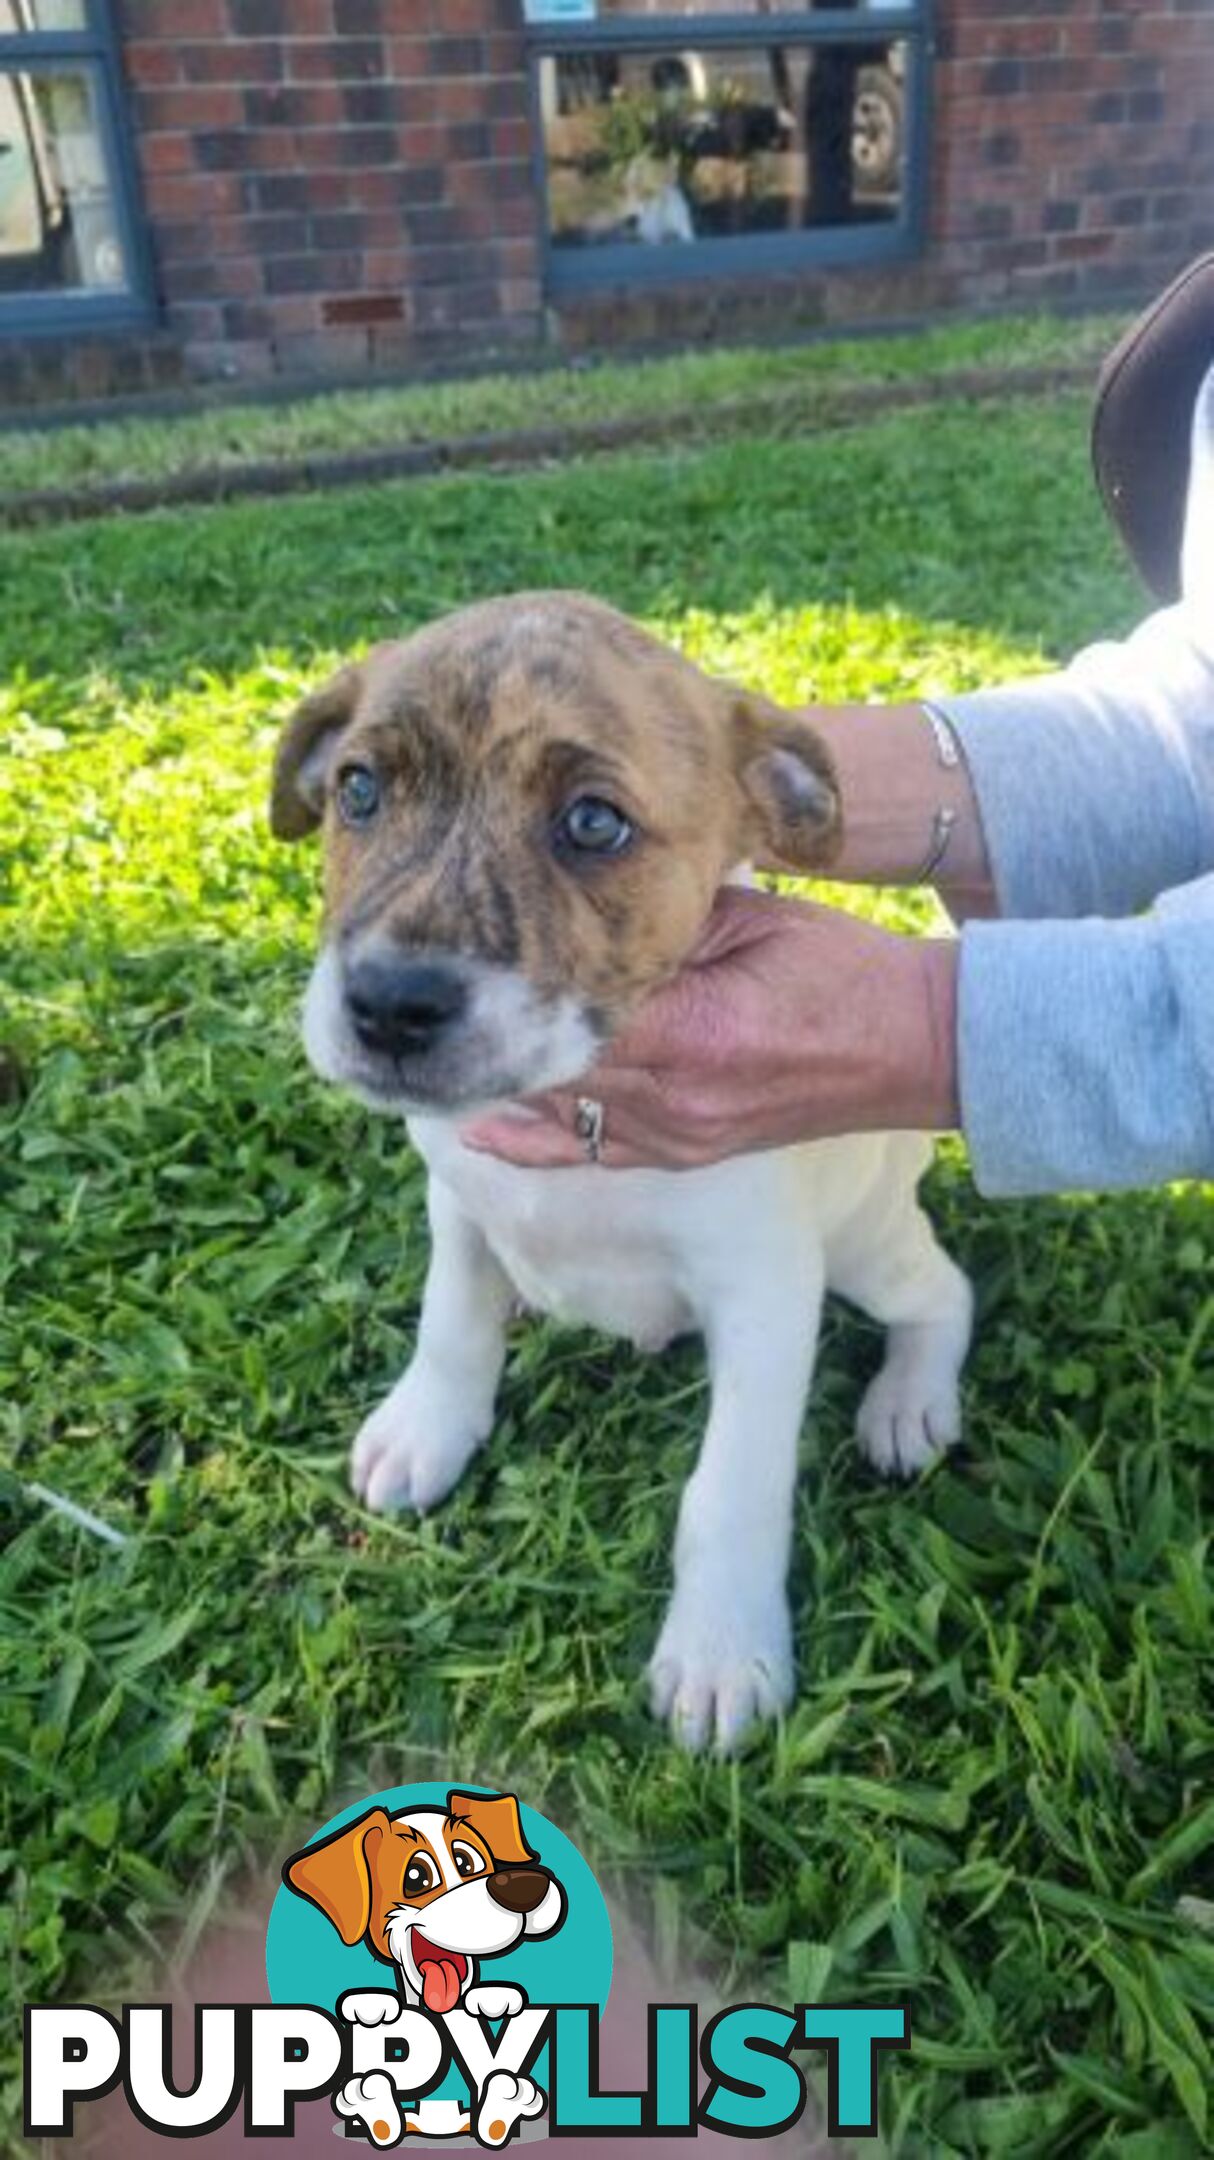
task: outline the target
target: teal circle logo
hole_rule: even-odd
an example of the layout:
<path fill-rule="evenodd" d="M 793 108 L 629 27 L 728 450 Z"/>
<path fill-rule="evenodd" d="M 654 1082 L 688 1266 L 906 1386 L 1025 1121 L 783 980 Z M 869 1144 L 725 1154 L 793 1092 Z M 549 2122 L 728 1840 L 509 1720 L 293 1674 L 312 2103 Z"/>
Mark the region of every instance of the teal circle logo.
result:
<path fill-rule="evenodd" d="M 510 1793 L 429 1782 L 383 1789 L 332 1817 L 286 1862 L 267 1925 L 266 1968 L 270 1997 L 275 2004 L 308 2004 L 329 2013 L 358 1991 L 386 1991 L 440 2020 L 457 2009 L 494 2020 L 497 2000 L 519 1990 L 528 2005 L 594 2005 L 601 2016 L 610 1988 L 613 1953 L 610 1920 L 602 1893 L 582 1854 L 553 1823 Z M 465 2085 L 453 2067 L 432 2097 L 446 2106 L 468 2103 Z M 547 2046 L 531 2068 L 542 2086 L 547 2081 Z"/>

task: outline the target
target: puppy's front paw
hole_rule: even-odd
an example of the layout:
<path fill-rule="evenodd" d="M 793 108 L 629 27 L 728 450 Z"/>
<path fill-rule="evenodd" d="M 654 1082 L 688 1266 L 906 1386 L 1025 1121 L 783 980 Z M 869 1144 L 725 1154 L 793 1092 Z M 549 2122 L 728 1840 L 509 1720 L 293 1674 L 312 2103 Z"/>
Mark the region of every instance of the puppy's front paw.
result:
<path fill-rule="evenodd" d="M 960 1394 L 953 1372 L 933 1373 L 929 1367 L 905 1368 L 892 1361 L 877 1373 L 865 1394 L 856 1418 L 855 1437 L 861 1452 L 885 1476 L 910 1478 L 961 1440 L 962 1430 Z"/>
<path fill-rule="evenodd" d="M 533 2118 L 543 2112 L 546 2102 L 544 2093 L 525 2075 L 516 2076 L 503 2070 L 490 2074 L 480 2095 L 477 2126 L 478 2139 L 491 2146 L 499 2146 L 505 2143 L 519 2121 Z"/>
<path fill-rule="evenodd" d="M 482 1983 L 468 1989 L 463 1999 L 462 2007 L 473 2015 L 493 2021 L 517 2016 L 526 2004 L 526 1996 L 523 1990 L 509 1983 Z"/>
<path fill-rule="evenodd" d="M 375 2145 L 382 2149 L 397 2143 L 404 2133 L 405 2121 L 396 2098 L 395 2088 L 390 2078 L 383 2072 L 373 2072 L 364 2076 L 351 2078 L 335 2095 L 334 2106 L 339 2113 L 348 2118 L 356 2118 L 362 2122 Z"/>
<path fill-rule="evenodd" d="M 794 1688 L 790 1619 L 782 1592 L 742 1599 L 722 1581 L 677 1587 L 648 1670 L 651 1705 L 655 1716 L 669 1720 L 674 1737 L 685 1747 L 697 1751 L 712 1741 L 721 1755 L 732 1754 L 756 1719 L 775 1716 L 788 1704 Z"/>
<path fill-rule="evenodd" d="M 410 1508 L 423 1513 L 440 1503 L 453 1488 L 470 1458 L 487 1437 L 491 1420 L 480 1404 L 461 1400 L 459 1388 L 415 1362 L 380 1406 L 365 1420 L 353 1444 L 350 1477 L 355 1491 L 374 1512 Z"/>
<path fill-rule="evenodd" d="M 339 2013 L 346 2021 L 373 2028 L 383 2023 L 395 2022 L 401 2013 L 402 2003 L 400 1996 L 393 1991 L 378 1989 L 348 1991 L 341 1997 L 338 2005 Z"/>

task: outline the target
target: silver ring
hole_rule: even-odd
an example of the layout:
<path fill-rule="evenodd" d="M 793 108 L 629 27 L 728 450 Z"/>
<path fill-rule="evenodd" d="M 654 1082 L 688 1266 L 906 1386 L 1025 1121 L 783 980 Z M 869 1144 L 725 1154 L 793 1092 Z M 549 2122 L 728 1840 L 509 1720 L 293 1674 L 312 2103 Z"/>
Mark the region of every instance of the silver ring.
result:
<path fill-rule="evenodd" d="M 605 1109 L 601 1102 L 593 1098 L 578 1097 L 575 1103 L 573 1126 L 574 1134 L 582 1143 L 588 1162 L 595 1163 L 600 1162 L 605 1140 Z"/>

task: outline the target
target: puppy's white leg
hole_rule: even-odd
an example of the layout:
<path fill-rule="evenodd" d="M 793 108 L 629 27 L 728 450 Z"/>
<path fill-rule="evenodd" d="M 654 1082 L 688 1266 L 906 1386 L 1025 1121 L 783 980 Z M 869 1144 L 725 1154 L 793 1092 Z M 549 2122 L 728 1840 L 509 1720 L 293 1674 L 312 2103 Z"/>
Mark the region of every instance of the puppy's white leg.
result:
<path fill-rule="evenodd" d="M 798 1441 L 816 1345 L 824 1279 L 817 1258 L 774 1279 L 769 1267 L 750 1269 L 739 1254 L 738 1281 L 705 1323 L 713 1391 L 710 1414 L 698 1467 L 683 1492 L 675 1551 L 675 1589 L 649 1670 L 652 1706 L 685 1745 L 697 1749 L 713 1738 L 721 1753 L 731 1752 L 757 1715 L 773 1715 L 788 1703 L 793 1685 L 791 1626 L 785 1591 Z"/>
<path fill-rule="evenodd" d="M 477 1226 L 465 1214 L 442 1181 L 432 1175 L 428 1194 L 432 1249 L 414 1357 L 402 1378 L 359 1430 L 352 1452 L 353 1487 L 373 1510 L 409 1506 L 423 1512 L 441 1501 L 455 1484 L 471 1456 L 489 1435 L 514 1289 Z"/>
<path fill-rule="evenodd" d="M 855 1426 L 857 1443 L 869 1460 L 883 1473 L 910 1476 L 960 1440 L 962 1427 L 959 1381 L 972 1331 L 972 1294 L 968 1279 L 940 1247 L 928 1219 L 909 1190 L 900 1206 L 886 1212 L 865 1237 L 857 1225 L 845 1258 L 831 1267 L 832 1286 L 889 1328 L 885 1360 L 862 1400 Z"/>

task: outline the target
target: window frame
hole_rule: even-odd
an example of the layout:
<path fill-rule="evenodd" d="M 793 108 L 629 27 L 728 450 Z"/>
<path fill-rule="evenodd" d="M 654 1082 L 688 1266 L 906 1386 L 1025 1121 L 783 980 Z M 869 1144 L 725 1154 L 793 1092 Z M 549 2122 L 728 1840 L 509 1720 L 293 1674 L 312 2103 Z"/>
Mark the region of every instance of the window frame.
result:
<path fill-rule="evenodd" d="M 155 320 L 154 286 L 149 238 L 141 207 L 138 170 L 126 103 L 119 37 L 110 0 L 84 0 L 82 26 L 68 30 L 0 31 L 0 72 L 89 73 L 96 88 L 96 112 L 100 149 L 111 184 L 115 220 L 128 278 L 121 289 L 70 288 L 0 292 L 0 339 L 17 336 L 25 338 L 85 331 L 150 326 Z"/>
<path fill-rule="evenodd" d="M 541 251 L 545 291 L 555 300 L 612 287 L 688 284 L 838 267 L 859 267 L 910 260 L 924 252 L 928 227 L 931 137 L 931 78 L 935 47 L 935 0 L 906 0 L 906 5 L 784 9 L 778 14 L 739 13 L 601 17 L 582 23 L 526 24 L 535 183 L 542 212 Z M 841 42 L 882 47 L 901 41 L 907 50 L 903 197 L 897 217 L 886 222 L 697 240 L 692 247 L 643 247 L 634 242 L 609 242 L 583 248 L 556 246 L 549 230 L 547 168 L 540 85 L 542 59 L 597 50 L 654 51 L 784 46 L 797 49 Z"/>

